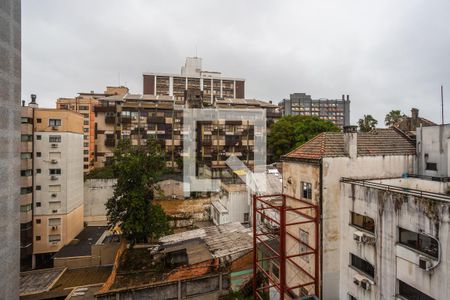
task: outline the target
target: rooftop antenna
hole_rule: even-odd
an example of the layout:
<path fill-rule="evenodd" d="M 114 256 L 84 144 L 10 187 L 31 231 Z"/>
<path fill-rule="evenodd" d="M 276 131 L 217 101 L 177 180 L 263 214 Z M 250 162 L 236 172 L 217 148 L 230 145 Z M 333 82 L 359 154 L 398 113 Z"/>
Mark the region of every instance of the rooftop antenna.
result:
<path fill-rule="evenodd" d="M 197 46 L 196 44 L 195 51 L 195 57 L 197 58 L 198 57 L 197 54 Z"/>
<path fill-rule="evenodd" d="M 120 83 L 120 72 L 118 72 L 118 86 L 120 87 L 121 86 Z"/>
<path fill-rule="evenodd" d="M 443 126 L 444 123 L 444 107 L 443 92 L 443 85 L 441 85 L 441 120 Z"/>

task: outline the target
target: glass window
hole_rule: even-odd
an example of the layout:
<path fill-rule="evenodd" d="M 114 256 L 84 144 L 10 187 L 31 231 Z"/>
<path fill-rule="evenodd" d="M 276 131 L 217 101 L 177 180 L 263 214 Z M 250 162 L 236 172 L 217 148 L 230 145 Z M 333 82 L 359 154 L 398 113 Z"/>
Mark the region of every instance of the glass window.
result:
<path fill-rule="evenodd" d="M 32 158 L 32 154 L 27 152 L 23 152 L 20 154 L 22 160 L 23 159 L 30 159 Z"/>
<path fill-rule="evenodd" d="M 36 236 L 36 241 L 40 241 L 41 240 L 41 236 Z"/>
<path fill-rule="evenodd" d="M 301 194 L 302 198 L 308 199 L 312 199 L 312 184 L 307 182 L 301 182 Z"/>
<path fill-rule="evenodd" d="M 39 167 L 37 170 L 36 168 L 36 173 L 39 174 L 41 173 L 41 169 Z"/>
<path fill-rule="evenodd" d="M 249 213 L 244 213 L 244 223 L 248 223 L 249 221 Z"/>
<path fill-rule="evenodd" d="M 299 238 L 302 243 L 299 243 L 300 250 L 300 254 L 308 252 L 308 248 L 307 246 L 309 243 L 309 233 L 301 229 L 299 229 Z M 307 262 L 309 262 L 309 255 L 305 255 L 303 256 L 300 257 Z"/>
<path fill-rule="evenodd" d="M 21 176 L 31 176 L 32 174 L 32 170 L 21 170 Z"/>
<path fill-rule="evenodd" d="M 61 240 L 61 238 L 60 234 L 52 234 L 54 235 L 49 235 L 49 242 L 57 242 Z"/>
<path fill-rule="evenodd" d="M 21 141 L 24 142 L 32 141 L 33 140 L 32 135 L 30 135 L 22 134 L 21 137 Z"/>
<path fill-rule="evenodd" d="M 36 224 L 41 224 L 41 219 L 36 219 Z"/>
<path fill-rule="evenodd" d="M 370 263 L 363 259 L 353 254 L 350 254 L 351 262 L 351 266 L 352 266 L 357 269 L 373 278 L 374 276 L 374 267 Z"/>
<path fill-rule="evenodd" d="M 402 281 L 398 280 L 399 284 L 399 286 L 398 284 L 399 290 L 398 294 L 406 299 L 411 300 L 433 300 L 435 299 L 425 294 L 411 286 L 407 284 Z"/>
<path fill-rule="evenodd" d="M 22 187 L 20 190 L 20 194 L 27 194 L 32 193 L 32 187 Z"/>
<path fill-rule="evenodd" d="M 273 263 L 272 264 L 272 272 L 271 272 L 278 280 L 279 276 L 279 267 Z"/>
<path fill-rule="evenodd" d="M 41 186 L 40 185 L 36 185 L 36 190 L 41 190 Z"/>
<path fill-rule="evenodd" d="M 52 175 L 60 175 L 61 173 L 61 169 L 59 168 L 57 169 L 49 169 L 49 174 Z"/>
<path fill-rule="evenodd" d="M 367 216 L 362 215 L 354 212 L 351 212 L 351 224 L 358 227 L 371 232 L 374 233 L 375 229 L 375 227 L 374 220 L 371 218 Z"/>
<path fill-rule="evenodd" d="M 37 123 L 41 123 L 42 121 L 42 119 L 41 118 L 37 118 L 36 122 L 37 120 Z"/>
<path fill-rule="evenodd" d="M 53 143 L 57 143 L 61 142 L 61 136 L 59 135 L 50 135 L 49 138 L 49 142 Z"/>
<path fill-rule="evenodd" d="M 56 226 L 61 224 L 61 218 L 50 218 L 49 221 L 49 226 Z"/>
<path fill-rule="evenodd" d="M 426 170 L 428 170 L 437 171 L 437 163 L 435 163 L 427 162 L 426 165 Z"/>
<path fill-rule="evenodd" d="M 399 227 L 399 243 L 407 246 L 416 250 L 434 257 L 438 259 L 438 244 L 437 240 L 427 235 L 422 234 L 407 230 Z"/>
<path fill-rule="evenodd" d="M 41 152 L 36 152 L 36 156 L 39 157 L 41 157 Z"/>
<path fill-rule="evenodd" d="M 89 107 L 88 106 L 80 105 L 79 108 L 79 110 L 89 110 Z"/>
<path fill-rule="evenodd" d="M 61 126 L 61 119 L 49 119 L 49 126 Z"/>
<path fill-rule="evenodd" d="M 36 139 L 39 140 L 41 140 L 41 135 L 36 135 Z"/>
<path fill-rule="evenodd" d="M 28 205 L 21 205 L 20 208 L 20 212 L 26 212 L 31 211 L 32 207 L 32 205 L 30 204 L 26 204 Z"/>

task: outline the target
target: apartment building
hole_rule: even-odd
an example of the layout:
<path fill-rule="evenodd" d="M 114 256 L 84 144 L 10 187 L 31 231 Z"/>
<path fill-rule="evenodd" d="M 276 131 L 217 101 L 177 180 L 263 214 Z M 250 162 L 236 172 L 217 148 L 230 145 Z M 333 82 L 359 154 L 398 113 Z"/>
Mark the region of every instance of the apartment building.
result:
<path fill-rule="evenodd" d="M 198 57 L 187 57 L 184 67 L 182 66 L 180 74 L 152 73 L 143 73 L 143 94 L 148 95 L 154 95 L 171 96 L 178 100 L 183 100 L 185 91 L 188 90 L 202 90 L 205 99 L 212 103 L 215 98 L 237 98 L 241 99 L 245 98 L 245 80 L 241 78 L 223 77 L 220 72 L 206 71 L 202 70 L 202 59 Z"/>
<path fill-rule="evenodd" d="M 450 182 L 448 177 L 435 178 L 419 176 L 409 177 L 404 176 L 400 178 L 377 179 L 373 180 L 345 179 L 341 184 L 341 219 L 340 286 L 339 299 L 420 299 L 424 300 L 447 299 L 450 291 L 450 242 Z"/>
<path fill-rule="evenodd" d="M 355 125 L 344 128 L 345 133 L 322 133 L 283 157 L 283 193 L 288 196 L 286 206 L 295 207 L 296 203 L 291 203 L 289 197 L 305 200 L 318 205 L 322 212 L 319 224 L 320 239 L 319 256 L 320 267 L 319 274 L 321 285 L 320 295 L 322 299 L 346 299 L 339 298 L 340 292 L 339 285 L 342 265 L 340 261 L 341 253 L 341 239 L 343 234 L 340 228 L 340 222 L 345 218 L 341 214 L 341 185 L 340 181 L 342 177 L 362 178 L 397 177 L 414 171 L 416 148 L 409 138 L 397 129 L 377 129 L 367 133 L 357 132 Z M 300 225 L 287 227 L 286 246 L 288 250 L 301 240 L 311 244 L 314 242 L 314 235 Z M 314 261 L 305 256 L 295 258 L 296 263 L 304 269 L 314 273 Z M 290 280 L 292 285 L 303 283 L 309 279 L 296 275 L 288 266 L 286 276 Z M 299 251 L 295 249 L 287 251 L 286 255 L 294 254 Z M 314 291 L 305 291 L 308 295 Z M 298 295 L 305 292 L 298 290 Z"/>
<path fill-rule="evenodd" d="M 444 124 L 446 125 L 441 125 L 422 127 L 423 126 L 417 127 L 415 134 L 417 146 L 417 167 L 416 174 L 425 175 L 435 177 L 450 177 L 450 124 Z"/>
<path fill-rule="evenodd" d="M 67 110 L 38 108 L 34 98 L 28 107 L 22 107 L 22 139 L 21 156 L 22 161 L 21 170 L 21 205 L 22 253 L 28 257 L 32 250 L 32 268 L 47 266 L 51 256 L 74 238 L 83 228 L 83 116 L 76 112 Z"/>
<path fill-rule="evenodd" d="M 128 92 L 128 88 L 122 86 L 118 87 L 111 86 L 106 88 L 105 93 L 96 93 L 92 92 L 88 93 L 79 93 L 77 97 L 71 98 L 60 98 L 56 100 L 56 109 L 66 109 L 75 111 L 80 113 L 84 116 L 83 123 L 83 169 L 86 174 L 88 172 L 94 168 L 95 144 L 95 115 L 94 108 L 98 103 L 98 98 L 119 94 L 124 94 Z"/>
<path fill-rule="evenodd" d="M 350 103 L 349 96 L 342 95 L 342 99 L 312 99 L 311 96 L 304 93 L 292 93 L 289 99 L 284 99 L 279 103 L 279 107 L 284 116 L 291 115 L 295 115 L 316 116 L 321 119 L 330 121 L 341 128 L 350 124 Z"/>
<path fill-rule="evenodd" d="M 257 109 L 266 109 L 267 122 L 273 122 L 281 115 L 276 112 L 277 106 L 265 101 L 250 99 L 228 99 L 216 100 L 211 104 L 202 98 L 202 91 L 185 91 L 186 101 L 178 100 L 174 97 L 159 95 L 159 96 L 130 94 L 109 96 L 99 99 L 99 104 L 94 107 L 96 118 L 95 140 L 96 138 L 95 167 L 102 167 L 113 155 L 114 149 L 120 139 L 129 138 L 135 146 L 146 141 L 149 136 L 154 136 L 164 150 L 167 166 L 174 168 L 181 166 L 183 147 L 183 111 L 184 107 L 197 108 Z M 227 168 L 225 162 L 231 154 L 236 154 L 249 165 L 253 165 L 254 124 L 250 120 L 239 121 L 215 120 L 198 122 L 197 131 L 197 159 L 199 174 L 207 176 L 220 177 Z"/>

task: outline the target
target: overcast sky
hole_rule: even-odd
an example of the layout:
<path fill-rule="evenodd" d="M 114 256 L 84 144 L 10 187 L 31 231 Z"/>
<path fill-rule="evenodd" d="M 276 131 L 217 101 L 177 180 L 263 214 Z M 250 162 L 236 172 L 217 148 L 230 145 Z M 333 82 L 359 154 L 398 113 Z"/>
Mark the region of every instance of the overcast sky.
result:
<path fill-rule="evenodd" d="M 226 76 L 246 78 L 246 97 L 278 102 L 293 92 L 305 92 L 315 98 L 340 98 L 342 94 L 349 94 L 351 101 L 351 119 L 354 124 L 363 114 L 373 114 L 382 126 L 385 113 L 393 109 L 400 109 L 409 115 L 411 106 L 419 108 L 421 116 L 440 123 L 440 85 L 444 83 L 444 92 L 447 116 L 446 121 L 450 122 L 450 1 L 385 0 L 381 1 L 346 0 L 320 1 L 245 1 L 241 0 L 211 1 L 90 0 L 64 1 L 58 0 L 22 0 L 22 98 L 28 101 L 30 93 L 36 93 L 41 107 L 54 107 L 57 97 L 72 97 L 82 91 L 103 91 L 106 85 L 125 84 L 135 93 L 142 93 L 142 72 L 179 72 L 186 56 L 202 56 L 204 69 L 222 72 Z"/>

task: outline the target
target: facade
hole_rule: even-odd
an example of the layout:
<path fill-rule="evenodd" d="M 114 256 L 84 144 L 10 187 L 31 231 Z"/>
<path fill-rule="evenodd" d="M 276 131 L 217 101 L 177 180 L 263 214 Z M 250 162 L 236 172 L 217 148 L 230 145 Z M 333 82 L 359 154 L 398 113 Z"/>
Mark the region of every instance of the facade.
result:
<path fill-rule="evenodd" d="M 342 218 L 340 211 L 341 201 L 340 197 L 341 187 L 340 181 L 342 177 L 366 178 L 385 177 L 398 177 L 404 174 L 413 172 L 415 157 L 415 145 L 402 133 L 394 129 L 377 129 L 368 133 L 356 132 L 356 127 L 347 127 L 345 133 L 322 133 L 288 154 L 283 159 L 283 194 L 291 197 L 308 201 L 319 206 L 322 213 L 320 221 L 320 264 L 321 298 L 326 299 L 339 299 L 340 265 L 339 259 L 341 248 L 340 240 L 342 236 L 340 229 L 340 222 Z M 307 232 L 303 234 L 300 227 L 290 226 L 287 230 L 290 234 L 309 243 L 313 242 L 314 235 Z M 298 258 L 296 262 L 308 270 L 314 268 L 311 261 Z M 289 249 L 289 245 L 296 242 L 289 236 L 286 241 L 287 249 Z M 294 274 L 287 273 L 285 278 L 295 278 Z M 303 282 L 305 278 L 296 278 L 299 283 Z M 294 205 L 287 200 L 287 205 Z"/>
<path fill-rule="evenodd" d="M 350 103 L 349 96 L 342 95 L 342 99 L 321 99 L 313 100 L 310 95 L 303 93 L 295 93 L 290 95 L 290 99 L 284 99 L 279 105 L 284 116 L 291 115 L 297 115 L 316 116 L 321 119 L 330 121 L 341 128 L 350 124 Z"/>
<path fill-rule="evenodd" d="M 33 268 L 46 266 L 50 260 L 52 254 L 58 251 L 75 237 L 83 228 L 83 116 L 76 112 L 66 110 L 33 108 L 33 134 L 32 138 L 33 176 L 32 180 L 33 204 Z"/>
<path fill-rule="evenodd" d="M 21 0 L 2 0 L 0 7 L 0 114 L 1 121 L 0 126 L 0 213 L 1 243 L 0 248 L 2 260 L 0 267 L 1 276 L 0 283 L 0 299 L 17 299 L 19 294 L 19 265 L 20 257 L 19 250 L 19 204 L 20 200 L 19 189 L 20 183 L 19 178 L 20 160 L 18 155 L 20 146 L 20 108 L 21 86 Z"/>
<path fill-rule="evenodd" d="M 409 117 L 405 115 L 402 116 L 398 122 L 393 125 L 395 127 L 401 130 L 406 134 L 411 137 L 414 138 L 416 133 L 416 129 L 421 128 L 419 127 L 433 126 L 437 125 L 431 121 L 421 117 L 419 117 L 419 110 L 416 108 L 412 108 L 411 111 L 411 116 Z"/>
<path fill-rule="evenodd" d="M 181 74 L 147 73 L 143 73 L 143 95 L 154 95 L 169 96 L 173 97 L 177 100 L 183 100 L 185 91 L 188 90 L 202 90 L 205 99 L 212 103 L 215 98 L 237 98 L 241 99 L 245 98 L 245 80 L 240 78 L 223 77 L 220 72 L 202 71 L 202 59 L 197 57 L 187 57 L 185 64 L 181 70 Z"/>
<path fill-rule="evenodd" d="M 221 182 L 221 190 L 216 200 L 213 201 L 211 205 L 211 212 L 212 220 L 215 225 L 221 225 L 234 222 L 249 223 L 250 208 L 247 189 L 245 184 L 241 183 L 229 183 Z"/>
<path fill-rule="evenodd" d="M 340 286 L 339 299 L 447 299 L 450 291 L 450 252 L 449 247 L 450 225 L 450 187 L 448 178 L 441 178 L 441 181 L 418 178 L 402 178 L 368 180 L 346 179 L 341 184 L 341 221 Z"/>
<path fill-rule="evenodd" d="M 421 126 L 416 129 L 417 155 L 417 174 L 438 177 L 450 177 L 450 124 L 445 125 L 430 126 L 424 127 Z"/>
<path fill-rule="evenodd" d="M 96 118 L 95 142 L 96 141 L 94 161 L 96 167 L 103 167 L 113 155 L 113 151 L 119 140 L 127 138 L 131 139 L 133 145 L 138 145 L 145 142 L 148 137 L 152 136 L 159 142 L 165 153 L 165 160 L 168 167 L 179 168 L 182 161 L 183 141 L 183 111 L 184 107 L 238 109 L 265 109 L 269 124 L 281 115 L 276 112 L 277 106 L 265 101 L 250 99 L 227 99 L 217 100 L 207 107 L 200 93 L 186 91 L 186 101 L 177 100 L 173 97 L 167 96 L 137 95 L 133 94 L 117 95 L 100 98 L 98 105 L 94 107 Z M 254 124 L 250 121 L 236 121 L 217 120 L 198 122 L 197 151 L 198 174 L 206 176 L 217 177 L 221 176 L 226 168 L 225 161 L 232 154 L 236 154 L 249 165 L 253 165 Z"/>
<path fill-rule="evenodd" d="M 122 86 L 118 87 L 107 87 L 104 93 L 96 93 L 92 92 L 88 93 L 79 93 L 78 97 L 70 98 L 60 98 L 56 100 L 56 109 L 66 109 L 75 111 L 80 113 L 84 116 L 83 123 L 83 171 L 86 173 L 93 169 L 94 165 L 95 151 L 95 115 L 94 108 L 98 103 L 98 98 L 108 96 L 120 94 L 124 94 L 128 92 L 128 88 Z"/>

